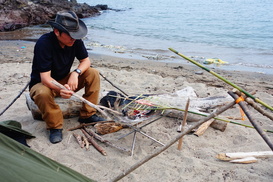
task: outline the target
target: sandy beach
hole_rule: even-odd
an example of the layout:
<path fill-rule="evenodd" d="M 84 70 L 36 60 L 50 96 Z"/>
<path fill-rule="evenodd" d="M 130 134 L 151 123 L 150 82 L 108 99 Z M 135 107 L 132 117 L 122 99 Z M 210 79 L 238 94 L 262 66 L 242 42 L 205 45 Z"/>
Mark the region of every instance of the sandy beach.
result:
<path fill-rule="evenodd" d="M 273 181 L 273 158 L 264 158 L 253 164 L 238 164 L 221 161 L 215 157 L 218 153 L 237 152 L 247 152 L 270 151 L 269 147 L 255 129 L 228 123 L 226 130 L 222 132 L 211 127 L 200 137 L 190 134 L 186 135 L 183 139 L 183 147 L 181 151 L 177 150 L 177 142 L 160 154 L 138 168 L 119 181 L 145 182 L 158 181 L 167 182 L 196 181 L 194 182 L 213 181 L 233 182 L 238 181 L 269 182 Z M 36 151 L 73 169 L 90 178 L 100 182 L 109 181 L 145 157 L 151 154 L 162 146 L 142 135 L 137 133 L 134 155 L 131 156 L 112 147 L 99 143 L 107 153 L 107 157 L 101 154 L 91 146 L 89 150 L 81 149 L 71 133 L 82 134 L 80 129 L 72 132 L 66 130 L 79 124 L 76 118 L 65 119 L 63 141 L 54 145 L 49 142 L 47 132 L 43 121 L 34 120 L 27 107 L 25 98 L 24 94 L 0 117 L 0 121 L 9 120 L 15 120 L 21 122 L 23 129 L 33 134 L 36 138 L 28 140 L 28 144 Z M 176 64 L 145 60 L 136 60 L 123 58 L 110 56 L 95 54 L 91 51 L 89 55 L 92 61 L 92 65 L 96 68 L 109 80 L 129 95 L 140 94 L 154 94 L 171 93 L 189 86 L 193 88 L 200 98 L 212 96 L 226 96 L 228 91 L 234 88 L 210 74 L 193 65 Z M 0 79 L 0 104 L 1 112 L 15 98 L 28 82 L 31 70 L 34 42 L 22 41 L 0 41 L 1 46 L 0 55 L 0 67 L 2 75 Z M 273 107 L 273 75 L 236 71 L 231 72 L 215 69 L 214 71 L 249 92 L 257 91 L 255 96 Z M 163 118 L 144 128 L 143 131 L 166 144 L 178 134 L 176 130 L 182 121 L 175 118 L 163 117 Z M 120 140 L 116 139 L 132 130 L 123 129 L 114 133 L 103 135 L 104 138 L 120 146 L 130 149 L 133 138 L 132 134 Z M 251 114 L 263 129 L 273 130 L 273 121 L 262 115 L 250 107 Z M 220 115 L 224 118 L 228 116 L 241 117 L 238 105 L 237 105 Z M 101 82 L 101 92 L 113 90 L 118 91 L 102 77 Z M 251 125 L 247 118 L 243 121 L 235 120 L 238 122 Z M 273 143 L 273 133 L 266 133 L 271 140 Z"/>

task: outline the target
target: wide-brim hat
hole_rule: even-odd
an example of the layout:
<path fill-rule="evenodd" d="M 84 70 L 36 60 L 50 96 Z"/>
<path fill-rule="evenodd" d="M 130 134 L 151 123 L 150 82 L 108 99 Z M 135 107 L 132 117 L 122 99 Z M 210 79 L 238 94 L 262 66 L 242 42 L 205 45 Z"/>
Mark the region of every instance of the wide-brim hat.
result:
<path fill-rule="evenodd" d="M 74 39 L 81 39 L 87 35 L 87 28 L 84 22 L 78 18 L 74 11 L 61 11 L 59 12 L 57 12 L 57 14 L 54 20 L 50 20 L 46 23 L 48 24 L 55 28 L 59 30 L 67 33 Z"/>
<path fill-rule="evenodd" d="M 0 132 L 2 133 L 6 133 L 10 131 L 10 132 L 14 132 L 25 135 L 27 139 L 28 138 L 35 138 L 35 136 L 34 136 L 30 133 L 22 129 L 22 126 L 20 122 L 12 120 L 9 120 L 5 121 L 1 121 L 0 124 Z"/>

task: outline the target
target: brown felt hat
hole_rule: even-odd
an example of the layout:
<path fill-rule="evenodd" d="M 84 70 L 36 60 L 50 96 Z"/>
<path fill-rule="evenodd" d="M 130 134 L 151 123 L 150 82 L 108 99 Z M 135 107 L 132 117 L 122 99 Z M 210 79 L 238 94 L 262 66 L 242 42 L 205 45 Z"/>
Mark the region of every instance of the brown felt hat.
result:
<path fill-rule="evenodd" d="M 69 34 L 73 39 L 81 39 L 85 36 L 87 35 L 87 28 L 84 22 L 78 18 L 74 11 L 61 11 L 59 12 L 57 12 L 56 18 L 53 20 L 49 20 L 47 23 L 51 25 L 53 27 L 63 32 L 65 32 Z"/>

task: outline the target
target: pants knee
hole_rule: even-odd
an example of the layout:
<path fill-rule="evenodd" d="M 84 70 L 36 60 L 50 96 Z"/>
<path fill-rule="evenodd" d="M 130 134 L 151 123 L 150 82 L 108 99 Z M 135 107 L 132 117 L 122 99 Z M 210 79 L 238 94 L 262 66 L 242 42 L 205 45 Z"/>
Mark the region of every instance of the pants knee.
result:
<path fill-rule="evenodd" d="M 48 100 L 53 97 L 52 94 L 51 90 L 47 87 L 43 85 L 42 87 L 41 84 L 37 84 L 37 87 L 36 85 L 34 86 L 33 87 L 30 91 L 31 96 L 34 101 L 37 100 Z"/>
<path fill-rule="evenodd" d="M 93 68 L 92 69 L 91 67 L 86 70 L 87 75 L 89 75 L 93 77 L 95 76 L 99 76 L 99 71 L 97 69 Z"/>

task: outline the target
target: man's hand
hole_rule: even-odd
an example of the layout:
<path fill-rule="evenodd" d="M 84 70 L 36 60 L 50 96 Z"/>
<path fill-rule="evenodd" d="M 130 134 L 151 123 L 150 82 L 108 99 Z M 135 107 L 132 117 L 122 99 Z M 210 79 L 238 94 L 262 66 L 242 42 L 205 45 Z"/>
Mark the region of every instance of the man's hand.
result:
<path fill-rule="evenodd" d="M 67 90 L 65 89 L 61 89 L 60 92 L 60 96 L 65 99 L 69 99 L 73 94 L 75 92 L 73 92 L 68 84 L 63 85 L 67 88 Z"/>
<path fill-rule="evenodd" d="M 75 91 L 77 89 L 78 85 L 78 78 L 79 74 L 75 72 L 72 72 L 70 75 L 69 79 L 68 80 L 68 84 L 67 82 L 68 86 L 69 84 L 70 90 Z"/>

